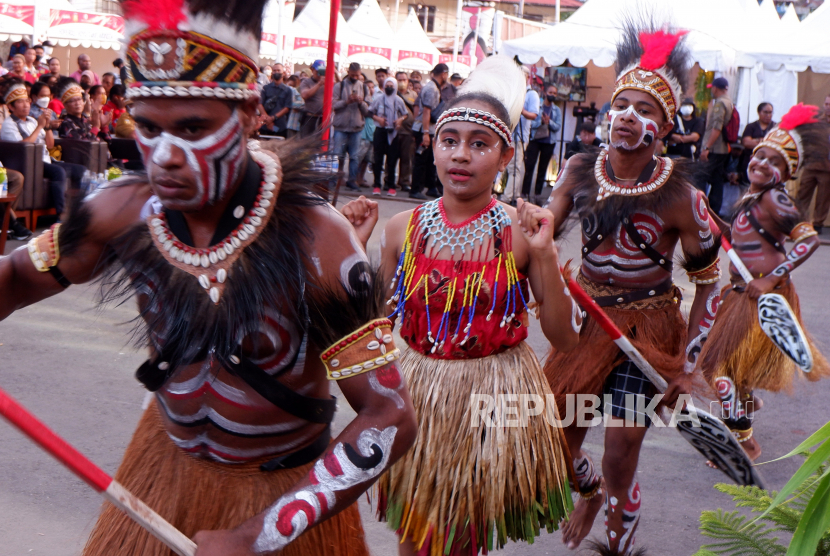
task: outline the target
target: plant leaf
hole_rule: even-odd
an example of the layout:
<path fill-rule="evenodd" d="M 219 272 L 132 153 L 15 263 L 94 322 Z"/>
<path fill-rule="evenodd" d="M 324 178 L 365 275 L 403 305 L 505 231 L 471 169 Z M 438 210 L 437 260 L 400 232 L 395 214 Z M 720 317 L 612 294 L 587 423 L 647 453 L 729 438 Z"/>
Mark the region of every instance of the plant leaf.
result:
<path fill-rule="evenodd" d="M 786 500 L 793 493 L 830 458 L 830 442 L 824 442 L 818 449 L 810 455 L 774 498 L 771 505 L 767 510 L 753 521 L 754 522 L 761 519 L 773 509 Z M 826 428 L 830 431 L 830 422 L 819 430 L 822 431 Z M 793 452 L 798 453 L 799 449 Z"/>
<path fill-rule="evenodd" d="M 791 451 L 785 455 L 775 459 L 755 465 L 763 465 L 791 457 L 801 452 L 809 450 L 812 446 L 830 439 L 830 420 L 827 423 Z"/>
<path fill-rule="evenodd" d="M 806 508 L 803 516 L 793 536 L 786 556 L 799 556 L 811 554 L 815 554 L 820 540 L 830 525 L 830 474 L 826 474 L 821 481 Z"/>

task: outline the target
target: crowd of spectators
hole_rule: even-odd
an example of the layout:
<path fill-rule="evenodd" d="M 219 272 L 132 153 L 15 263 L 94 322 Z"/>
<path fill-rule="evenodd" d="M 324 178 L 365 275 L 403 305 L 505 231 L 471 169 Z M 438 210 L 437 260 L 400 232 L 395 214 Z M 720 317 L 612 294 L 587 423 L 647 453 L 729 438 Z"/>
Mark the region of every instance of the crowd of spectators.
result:
<path fill-rule="evenodd" d="M 57 138 L 84 142 L 99 141 L 110 141 L 114 138 L 134 139 L 134 125 L 128 111 L 124 80 L 127 74 L 123 60 L 118 59 L 113 62 L 114 71 L 99 76 L 92 70 L 90 57 L 82 52 L 77 59 L 77 68 L 69 75 L 64 75 L 59 58 L 51 57 L 52 45 L 48 42 L 30 47 L 24 40 L 12 45 L 10 56 L 6 64 L 0 63 L 0 142 L 43 144 L 43 181 L 48 190 L 49 201 L 59 218 L 64 208 L 67 190 L 82 188 L 84 178 L 90 168 L 61 160 L 63 148 L 55 143 Z M 13 211 L 7 237 L 18 240 L 26 239 L 32 235 Z M 23 175 L 6 167 L 10 194 L 17 195 L 23 183 Z M 110 160 L 111 164 L 118 165 L 119 161 Z"/>

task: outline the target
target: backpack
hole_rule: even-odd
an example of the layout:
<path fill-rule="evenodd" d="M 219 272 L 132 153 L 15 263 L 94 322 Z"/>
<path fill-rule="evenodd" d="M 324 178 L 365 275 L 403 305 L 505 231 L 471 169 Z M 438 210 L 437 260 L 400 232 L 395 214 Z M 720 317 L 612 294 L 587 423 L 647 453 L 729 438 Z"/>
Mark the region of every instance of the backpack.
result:
<path fill-rule="evenodd" d="M 731 116 L 729 120 L 726 124 L 723 129 L 724 138 L 727 143 L 734 143 L 738 141 L 740 124 L 740 116 L 733 103 Z"/>

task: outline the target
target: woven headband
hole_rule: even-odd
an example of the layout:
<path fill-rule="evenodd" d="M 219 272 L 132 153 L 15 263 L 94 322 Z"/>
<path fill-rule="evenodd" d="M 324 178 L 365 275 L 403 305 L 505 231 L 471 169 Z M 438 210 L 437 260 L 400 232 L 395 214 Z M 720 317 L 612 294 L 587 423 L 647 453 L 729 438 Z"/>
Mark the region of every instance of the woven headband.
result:
<path fill-rule="evenodd" d="M 65 90 L 61 97 L 61 102 L 65 104 L 70 100 L 75 97 L 79 97 L 83 98 L 83 90 L 80 86 L 76 85 L 72 85 Z"/>
<path fill-rule="evenodd" d="M 452 121 L 467 121 L 479 124 L 490 128 L 494 131 L 504 140 L 508 147 L 513 147 L 512 137 L 508 127 L 501 119 L 491 113 L 473 108 L 459 107 L 454 107 L 443 112 L 438 119 L 436 125 L 435 134 L 437 135 L 441 127 L 446 123 Z"/>

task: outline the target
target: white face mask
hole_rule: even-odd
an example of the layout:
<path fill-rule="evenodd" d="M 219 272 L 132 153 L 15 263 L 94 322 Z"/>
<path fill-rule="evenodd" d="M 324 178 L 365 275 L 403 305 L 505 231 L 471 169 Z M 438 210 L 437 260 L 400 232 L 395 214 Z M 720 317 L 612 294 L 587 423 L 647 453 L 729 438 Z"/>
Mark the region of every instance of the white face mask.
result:
<path fill-rule="evenodd" d="M 652 144 L 656 136 L 658 129 L 657 123 L 637 113 L 631 104 L 624 110 L 610 110 L 609 114 L 611 118 L 611 129 L 613 129 L 615 119 L 619 116 L 624 115 L 630 116 L 632 115 L 640 121 L 642 130 L 640 136 L 635 144 L 631 145 L 626 141 L 622 139 L 610 143 L 612 147 L 628 150 L 635 150 L 641 146 L 648 146 Z"/>
<path fill-rule="evenodd" d="M 48 107 L 50 100 L 48 97 L 41 97 L 37 99 L 36 103 L 40 108 L 45 109 Z"/>
<path fill-rule="evenodd" d="M 52 52 L 53 52 L 53 48 L 49 46 L 45 46 L 44 49 L 44 58 L 51 56 Z"/>
<path fill-rule="evenodd" d="M 681 106 L 680 111 L 681 115 L 685 116 L 689 116 L 693 114 L 694 110 L 694 107 L 690 105 Z"/>

